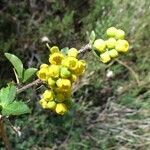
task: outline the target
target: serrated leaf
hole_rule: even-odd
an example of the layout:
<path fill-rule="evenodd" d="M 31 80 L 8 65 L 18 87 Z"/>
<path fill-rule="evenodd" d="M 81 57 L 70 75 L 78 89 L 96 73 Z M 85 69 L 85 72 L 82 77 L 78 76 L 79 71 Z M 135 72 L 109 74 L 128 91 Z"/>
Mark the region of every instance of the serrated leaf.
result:
<path fill-rule="evenodd" d="M 89 38 L 90 42 L 91 45 L 95 40 L 96 36 L 96 35 L 94 31 L 92 31 Z"/>
<path fill-rule="evenodd" d="M 61 52 L 66 55 L 67 54 L 68 54 L 69 47 L 68 49 L 68 47 L 64 47 L 66 48 L 61 49 Z"/>
<path fill-rule="evenodd" d="M 8 104 L 12 102 L 15 98 L 16 94 L 16 86 L 12 84 L 9 84 L 6 88 L 2 88 L 0 91 L 0 105 L 3 107 Z"/>
<path fill-rule="evenodd" d="M 9 115 L 20 115 L 24 114 L 29 113 L 31 112 L 29 108 L 25 103 L 17 101 L 15 101 L 2 108 L 2 115 L 8 116 Z"/>
<path fill-rule="evenodd" d="M 36 68 L 29 68 L 25 70 L 23 76 L 23 82 L 25 82 L 34 75 L 37 70 Z"/>
<path fill-rule="evenodd" d="M 14 67 L 16 71 L 19 78 L 22 79 L 23 71 L 23 66 L 22 62 L 18 57 L 14 55 L 9 53 L 5 53 L 6 58 L 9 60 Z"/>

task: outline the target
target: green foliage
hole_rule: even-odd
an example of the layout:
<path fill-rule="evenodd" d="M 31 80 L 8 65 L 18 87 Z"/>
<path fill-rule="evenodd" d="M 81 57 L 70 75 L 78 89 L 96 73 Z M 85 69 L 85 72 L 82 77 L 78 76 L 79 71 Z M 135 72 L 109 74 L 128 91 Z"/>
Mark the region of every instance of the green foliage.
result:
<path fill-rule="evenodd" d="M 23 73 L 23 66 L 22 62 L 18 57 L 13 54 L 7 53 L 5 53 L 5 55 L 7 58 L 11 63 L 15 69 L 17 73 L 18 78 L 21 79 L 22 79 Z"/>
<path fill-rule="evenodd" d="M 61 49 L 61 52 L 66 55 L 68 53 L 69 47 L 64 47 L 66 48 Z"/>
<path fill-rule="evenodd" d="M 37 70 L 36 68 L 32 68 L 24 69 L 23 66 L 22 62 L 18 57 L 13 54 L 7 53 L 5 53 L 5 55 L 7 58 L 11 63 L 15 69 L 17 73 L 16 75 L 17 81 L 18 79 L 24 83 L 29 79 L 35 74 Z"/>
<path fill-rule="evenodd" d="M 30 113 L 30 110 L 26 104 L 20 101 L 16 101 L 15 99 L 16 95 L 16 86 L 12 84 L 9 84 L 6 88 L 2 88 L 0 91 L 0 105 L 2 110 L 1 111 L 2 115 L 6 116 L 9 115 L 20 115 L 28 113 Z"/>
<path fill-rule="evenodd" d="M 36 73 L 37 69 L 35 68 L 29 68 L 25 70 L 24 68 L 23 79 L 23 83 L 27 81 L 29 79 Z"/>
<path fill-rule="evenodd" d="M 0 91 L 0 103 L 2 107 L 4 107 L 10 103 L 14 101 L 16 94 L 16 86 L 12 85 L 14 84 L 9 84 L 6 88 L 2 88 Z"/>
<path fill-rule="evenodd" d="M 89 39 L 91 45 L 95 40 L 96 38 L 96 35 L 94 31 L 93 30 L 89 36 Z"/>
<path fill-rule="evenodd" d="M 17 101 L 12 101 L 14 102 L 10 103 L 7 105 L 3 107 L 2 108 L 2 115 L 6 116 L 11 115 L 20 115 L 28 113 L 30 113 L 30 110 L 27 105 L 23 102 Z"/>

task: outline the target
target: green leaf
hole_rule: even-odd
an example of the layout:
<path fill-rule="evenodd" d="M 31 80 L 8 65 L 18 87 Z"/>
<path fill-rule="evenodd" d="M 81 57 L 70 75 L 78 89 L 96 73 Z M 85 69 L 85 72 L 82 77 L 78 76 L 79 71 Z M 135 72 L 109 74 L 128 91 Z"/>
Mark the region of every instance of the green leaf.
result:
<path fill-rule="evenodd" d="M 61 52 L 66 55 L 67 54 L 68 54 L 69 47 L 68 49 L 68 47 L 64 47 L 66 48 L 61 49 Z"/>
<path fill-rule="evenodd" d="M 92 47 L 92 51 L 94 55 L 95 56 L 99 59 L 100 59 L 100 55 L 101 53 L 96 50 Z"/>
<path fill-rule="evenodd" d="M 6 115 L 4 116 L 11 115 L 20 115 L 24 114 L 32 112 L 31 111 L 27 105 L 25 103 L 17 101 L 15 101 L 9 104 L 5 107 L 2 108 L 2 115 Z"/>
<path fill-rule="evenodd" d="M 23 66 L 22 62 L 18 57 L 14 55 L 9 53 L 5 53 L 6 58 L 9 60 L 14 67 L 16 71 L 19 78 L 22 79 L 23 71 Z"/>
<path fill-rule="evenodd" d="M 94 31 L 92 31 L 89 38 L 90 42 L 91 45 L 95 40 L 96 36 L 96 35 Z"/>
<path fill-rule="evenodd" d="M 25 70 L 23 76 L 23 82 L 26 82 L 29 78 L 33 76 L 37 70 L 36 68 L 29 68 Z"/>
<path fill-rule="evenodd" d="M 8 104 L 12 102 L 15 98 L 16 94 L 16 86 L 12 84 L 9 84 L 6 88 L 2 88 L 0 91 L 0 105 L 3 107 Z"/>

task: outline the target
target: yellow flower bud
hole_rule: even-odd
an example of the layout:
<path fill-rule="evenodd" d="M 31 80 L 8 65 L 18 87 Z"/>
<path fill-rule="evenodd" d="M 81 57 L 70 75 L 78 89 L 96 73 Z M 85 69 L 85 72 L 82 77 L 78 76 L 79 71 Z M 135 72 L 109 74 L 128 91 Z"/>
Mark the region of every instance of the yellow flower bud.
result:
<path fill-rule="evenodd" d="M 106 53 L 102 53 L 100 56 L 100 60 L 104 63 L 106 63 L 110 61 L 111 59 L 108 53 L 109 52 L 104 52 Z"/>
<path fill-rule="evenodd" d="M 50 90 L 46 90 L 43 94 L 43 99 L 47 100 L 45 101 L 50 101 L 54 99 L 54 95 L 52 91 Z"/>
<path fill-rule="evenodd" d="M 61 93 L 57 93 L 56 96 L 56 101 L 61 102 L 62 102 L 66 99 L 65 94 Z"/>
<path fill-rule="evenodd" d="M 118 54 L 117 50 L 113 49 L 109 51 L 108 52 L 109 56 L 112 58 L 114 58 L 118 56 Z"/>
<path fill-rule="evenodd" d="M 71 70 L 76 70 L 78 66 L 78 60 L 76 58 L 72 57 L 68 57 L 70 56 L 66 57 L 62 62 L 62 65 L 70 69 Z"/>
<path fill-rule="evenodd" d="M 77 80 L 77 76 L 74 74 L 72 74 L 70 80 L 72 81 L 70 82 L 75 82 Z"/>
<path fill-rule="evenodd" d="M 72 48 L 68 50 L 68 56 L 73 57 L 75 57 L 76 58 L 78 54 L 78 50 L 76 48 Z"/>
<path fill-rule="evenodd" d="M 94 41 L 93 47 L 100 52 L 104 52 L 106 47 L 106 42 L 105 41 L 101 39 L 98 39 Z"/>
<path fill-rule="evenodd" d="M 60 53 L 56 52 L 56 53 L 51 54 L 49 58 L 49 62 L 52 64 L 56 65 L 60 65 L 64 57 L 64 55 Z"/>
<path fill-rule="evenodd" d="M 84 60 L 80 60 L 79 62 L 78 60 L 78 66 L 76 70 L 74 72 L 75 74 L 80 75 L 84 73 L 85 72 L 86 64 Z"/>
<path fill-rule="evenodd" d="M 45 99 L 42 98 L 39 102 L 39 103 L 41 106 L 43 102 L 46 102 Z"/>
<path fill-rule="evenodd" d="M 57 85 L 59 89 L 63 91 L 67 91 L 70 90 L 71 86 L 71 84 L 70 80 L 66 79 L 63 79 L 59 78 L 56 82 Z"/>
<path fill-rule="evenodd" d="M 117 29 L 115 27 L 111 27 L 107 29 L 106 33 L 108 37 L 114 37 L 116 35 Z"/>
<path fill-rule="evenodd" d="M 65 114 L 63 113 L 66 113 L 68 111 L 66 105 L 62 103 L 58 103 L 56 106 L 56 110 L 55 108 L 56 113 L 63 115 Z"/>
<path fill-rule="evenodd" d="M 50 77 L 49 79 L 48 77 L 48 85 L 51 87 L 55 86 L 56 81 L 54 80 Z"/>
<path fill-rule="evenodd" d="M 71 76 L 71 72 L 69 71 L 67 67 L 61 67 L 60 76 L 63 78 L 67 78 Z"/>
<path fill-rule="evenodd" d="M 48 65 L 46 64 L 41 64 L 40 69 L 44 68 L 48 68 Z"/>
<path fill-rule="evenodd" d="M 124 40 L 118 40 L 116 43 L 115 49 L 119 52 L 127 52 L 129 48 L 129 44 L 128 41 Z"/>
<path fill-rule="evenodd" d="M 42 80 L 42 81 L 46 81 L 48 76 L 47 77 L 48 69 L 47 67 L 42 67 L 37 73 L 38 78 Z"/>
<path fill-rule="evenodd" d="M 58 53 L 59 52 L 59 48 L 56 46 L 54 46 L 50 48 L 50 52 L 53 54 L 54 53 Z"/>
<path fill-rule="evenodd" d="M 47 108 L 52 109 L 50 110 L 54 110 L 55 109 L 57 104 L 56 103 L 55 101 L 49 101 L 47 104 Z"/>
<path fill-rule="evenodd" d="M 45 102 L 41 104 L 42 108 L 46 109 L 47 107 L 47 102 Z"/>
<path fill-rule="evenodd" d="M 125 35 L 125 32 L 123 30 L 119 29 L 118 29 L 115 36 L 117 40 L 118 39 L 124 39 Z"/>
<path fill-rule="evenodd" d="M 43 107 L 41 108 L 45 108 L 43 109 L 47 108 L 47 101 L 45 99 L 41 99 L 39 102 L 39 104 Z"/>
<path fill-rule="evenodd" d="M 49 69 L 47 75 L 48 73 L 48 77 L 58 78 L 59 76 L 60 70 L 60 66 L 58 65 L 50 65 L 48 69 Z"/>
<path fill-rule="evenodd" d="M 71 91 L 70 90 L 66 92 L 57 92 L 56 97 L 56 101 L 60 102 L 64 102 L 62 101 L 69 99 L 71 96 Z"/>
<path fill-rule="evenodd" d="M 111 49 L 114 48 L 115 48 L 116 40 L 115 38 L 109 38 L 106 42 L 107 47 Z"/>

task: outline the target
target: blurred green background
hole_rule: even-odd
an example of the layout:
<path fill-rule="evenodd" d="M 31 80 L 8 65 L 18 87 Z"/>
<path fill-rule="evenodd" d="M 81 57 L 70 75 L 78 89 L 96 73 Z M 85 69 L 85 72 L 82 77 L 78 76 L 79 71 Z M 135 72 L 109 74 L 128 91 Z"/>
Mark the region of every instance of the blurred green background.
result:
<path fill-rule="evenodd" d="M 6 121 L 8 134 L 14 150 L 53 150 L 57 149 L 64 150 L 146 150 L 150 149 L 150 66 L 150 42 L 149 38 L 150 34 L 150 1 L 146 0 L 73 0 L 24 0 L 20 1 L 14 0 L 0 0 L 0 87 L 5 86 L 7 82 L 11 82 L 15 77 L 11 66 L 4 56 L 5 52 L 13 53 L 21 59 L 26 67 L 37 67 L 43 62 L 47 62 L 48 54 L 49 53 L 45 46 L 41 41 L 44 36 L 48 37 L 50 41 L 50 45 L 57 45 L 62 48 L 66 46 L 80 48 L 88 43 L 88 36 L 93 29 L 96 33 L 97 37 L 104 37 L 105 32 L 108 27 L 113 26 L 125 30 L 127 39 L 130 43 L 130 52 L 126 55 L 119 58 L 123 63 L 130 67 L 136 74 L 140 82 L 139 86 L 131 70 L 124 66 L 120 63 L 114 62 L 108 65 L 104 65 L 96 59 L 92 53 L 87 53 L 82 57 L 87 60 L 88 64 L 87 72 L 77 83 L 74 87 L 73 99 L 74 105 L 68 114 L 62 117 L 40 108 L 38 101 L 42 88 L 33 88 L 19 95 L 32 109 L 31 115 L 25 115 L 18 117 L 11 117 Z M 10 128 L 10 124 L 18 130 L 19 136 Z M 4 145 L 0 141 L 0 149 L 4 150 Z"/>

